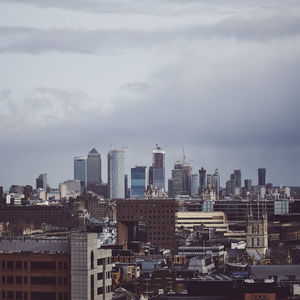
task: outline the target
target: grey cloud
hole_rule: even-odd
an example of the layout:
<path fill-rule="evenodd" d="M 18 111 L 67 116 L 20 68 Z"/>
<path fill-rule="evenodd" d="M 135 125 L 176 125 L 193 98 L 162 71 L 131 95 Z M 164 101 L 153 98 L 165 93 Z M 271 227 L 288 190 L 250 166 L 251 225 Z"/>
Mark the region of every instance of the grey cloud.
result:
<path fill-rule="evenodd" d="M 92 30 L 74 29 L 49 29 L 45 30 L 41 29 L 24 27 L 0 27 L 0 53 L 26 53 L 37 54 L 51 51 L 64 52 L 72 52 L 88 54 L 93 53 L 113 54 L 125 49 L 132 48 L 146 48 L 160 45 L 161 46 L 169 42 L 184 40 L 182 41 L 213 39 L 224 39 L 233 38 L 239 40 L 270 41 L 268 40 L 294 36 L 298 38 L 300 33 L 300 17 L 294 16 L 295 17 L 287 16 L 264 18 L 229 18 L 220 22 L 210 25 L 198 25 L 184 28 L 180 28 L 169 30 L 164 29 L 152 31 L 121 29 L 117 30 L 103 29 Z"/>

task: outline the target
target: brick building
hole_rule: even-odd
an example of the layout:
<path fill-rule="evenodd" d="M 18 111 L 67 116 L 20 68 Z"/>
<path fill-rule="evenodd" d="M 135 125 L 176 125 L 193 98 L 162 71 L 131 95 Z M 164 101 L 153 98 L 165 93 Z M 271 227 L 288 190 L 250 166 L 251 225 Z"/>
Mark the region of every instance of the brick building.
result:
<path fill-rule="evenodd" d="M 173 252 L 177 252 L 177 240 L 175 230 L 177 204 L 175 199 L 117 199 L 117 220 L 118 244 L 122 244 L 136 240 L 149 241 L 152 245 L 172 250 Z"/>

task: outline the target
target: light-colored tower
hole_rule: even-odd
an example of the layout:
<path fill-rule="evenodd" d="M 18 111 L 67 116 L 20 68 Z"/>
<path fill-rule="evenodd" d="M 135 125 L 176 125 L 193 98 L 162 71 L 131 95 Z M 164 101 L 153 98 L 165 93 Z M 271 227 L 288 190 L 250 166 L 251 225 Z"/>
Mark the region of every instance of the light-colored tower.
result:
<path fill-rule="evenodd" d="M 153 186 L 158 188 L 165 189 L 165 151 L 156 145 L 156 148 L 152 151 L 153 157 L 153 165 L 152 163 L 153 171 Z"/>
<path fill-rule="evenodd" d="M 125 198 L 125 183 L 124 179 L 125 173 L 125 155 L 124 150 L 111 150 L 108 154 L 108 184 L 109 198 L 116 199 L 120 199 Z"/>
<path fill-rule="evenodd" d="M 248 211 L 248 218 L 246 238 L 246 245 L 247 249 L 249 249 L 256 250 L 260 255 L 263 259 L 265 256 L 265 254 L 268 248 L 268 225 L 266 209 L 264 206 L 262 213 L 259 213 L 259 201 L 257 210 L 258 208 L 257 218 L 253 217 L 252 207 L 250 203 L 250 205 Z"/>
<path fill-rule="evenodd" d="M 87 157 L 87 184 L 90 184 L 101 183 L 101 157 L 100 155 L 94 147 L 88 154 Z"/>

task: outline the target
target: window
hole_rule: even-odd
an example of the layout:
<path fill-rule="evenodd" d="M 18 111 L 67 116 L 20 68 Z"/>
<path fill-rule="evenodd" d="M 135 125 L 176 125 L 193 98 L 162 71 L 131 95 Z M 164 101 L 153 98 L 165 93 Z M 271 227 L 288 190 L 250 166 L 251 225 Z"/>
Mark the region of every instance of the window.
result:
<path fill-rule="evenodd" d="M 14 262 L 12 261 L 7 261 L 7 268 L 12 269 L 13 269 L 14 265 Z"/>
<path fill-rule="evenodd" d="M 56 280 L 55 277 L 31 277 L 31 284 L 42 285 L 54 285 L 56 284 Z"/>
<path fill-rule="evenodd" d="M 2 269 L 5 269 L 5 261 L 2 261 Z"/>
<path fill-rule="evenodd" d="M 4 291 L 2 291 L 1 296 L 2 294 L 2 299 L 5 299 L 6 297 L 6 292 Z"/>
<path fill-rule="evenodd" d="M 27 284 L 28 283 L 27 276 L 24 276 L 24 284 Z"/>
<path fill-rule="evenodd" d="M 14 297 L 14 292 L 12 291 L 8 291 L 7 294 L 7 299 L 13 299 Z"/>
<path fill-rule="evenodd" d="M 18 291 L 16 293 L 16 300 L 22 299 L 22 292 Z"/>
<path fill-rule="evenodd" d="M 22 267 L 22 261 L 16 261 L 16 269 L 21 269 Z"/>
<path fill-rule="evenodd" d="M 98 273 L 97 276 L 97 280 L 102 280 L 103 278 L 103 273 Z"/>
<path fill-rule="evenodd" d="M 95 252 L 91 251 L 90 260 L 90 268 L 93 269 L 94 269 L 94 253 Z"/>
<path fill-rule="evenodd" d="M 62 270 L 62 262 L 60 260 L 58 264 L 59 270 Z"/>
<path fill-rule="evenodd" d="M 28 265 L 26 261 L 24 261 L 24 269 L 27 269 L 27 265 Z"/>
<path fill-rule="evenodd" d="M 67 285 L 67 281 L 68 281 L 66 276 L 65 278 L 64 276 L 64 285 Z"/>
<path fill-rule="evenodd" d="M 2 276 L 2 284 L 5 284 L 5 276 Z"/>
<path fill-rule="evenodd" d="M 67 270 L 68 265 L 67 262 L 64 262 L 64 270 Z"/>
<path fill-rule="evenodd" d="M 24 300 L 27 300 L 28 299 L 28 295 L 27 292 L 24 292 Z"/>
<path fill-rule="evenodd" d="M 98 267 L 100 265 L 104 265 L 105 260 L 103 257 L 102 259 L 98 259 L 97 262 Z"/>
<path fill-rule="evenodd" d="M 16 284 L 22 284 L 22 277 L 21 276 L 17 276 L 16 279 Z"/>
<path fill-rule="evenodd" d="M 37 262 L 39 261 L 35 262 L 34 261 L 32 262 L 31 263 L 31 269 L 34 270 L 39 270 L 43 269 L 50 270 L 55 270 L 56 266 L 55 262 Z"/>
<path fill-rule="evenodd" d="M 7 279 L 7 283 L 9 284 L 13 284 L 14 282 L 14 277 L 12 276 L 8 276 Z"/>
<path fill-rule="evenodd" d="M 97 294 L 99 295 L 103 294 L 103 287 L 99 287 L 97 290 Z"/>

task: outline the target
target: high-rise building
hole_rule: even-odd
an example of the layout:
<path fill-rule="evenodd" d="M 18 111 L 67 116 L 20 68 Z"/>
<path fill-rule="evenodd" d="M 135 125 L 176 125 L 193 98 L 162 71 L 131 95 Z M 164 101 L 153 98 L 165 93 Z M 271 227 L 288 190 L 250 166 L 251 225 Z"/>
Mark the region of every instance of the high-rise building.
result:
<path fill-rule="evenodd" d="M 94 147 L 88 154 L 87 157 L 87 184 L 96 184 L 101 183 L 101 156 Z"/>
<path fill-rule="evenodd" d="M 172 171 L 172 194 L 173 195 L 169 194 L 170 197 L 175 197 L 182 194 L 183 184 L 182 178 L 183 176 L 183 172 L 182 168 L 178 167 L 182 165 L 180 165 L 175 163 L 174 169 Z"/>
<path fill-rule="evenodd" d="M 111 150 L 108 154 L 108 186 L 109 198 L 118 199 L 124 198 L 125 196 L 125 182 L 124 178 L 125 172 L 125 155 L 124 150 Z"/>
<path fill-rule="evenodd" d="M 156 145 L 156 148 L 152 151 L 153 157 L 153 161 L 152 165 L 153 169 L 153 186 L 158 188 L 165 189 L 165 151 Z"/>
<path fill-rule="evenodd" d="M 130 197 L 132 198 L 136 198 L 143 197 L 144 195 L 144 193 L 147 187 L 148 181 L 148 168 L 145 166 L 136 166 L 135 168 L 131 168 L 131 190 Z"/>
<path fill-rule="evenodd" d="M 250 179 L 245 179 L 244 182 L 245 187 L 246 191 L 251 192 L 252 188 L 252 180 Z"/>
<path fill-rule="evenodd" d="M 214 174 L 212 176 L 212 183 L 211 185 L 213 189 L 214 189 L 216 193 L 217 199 L 219 199 L 220 191 L 220 174 L 218 169 L 216 169 Z"/>
<path fill-rule="evenodd" d="M 130 188 L 128 186 L 128 176 L 126 173 L 124 176 L 124 186 L 125 192 L 124 190 L 125 194 L 125 198 L 130 198 Z"/>
<path fill-rule="evenodd" d="M 198 174 L 194 174 L 192 175 L 191 186 L 191 196 L 198 195 L 199 191 L 199 178 Z"/>
<path fill-rule="evenodd" d="M 74 180 L 80 180 L 81 184 L 81 192 L 82 194 L 85 190 L 87 186 L 87 157 L 85 156 L 76 156 L 78 157 L 74 157 Z"/>
<path fill-rule="evenodd" d="M 258 184 L 259 186 L 263 186 L 266 185 L 266 169 L 264 168 L 259 168 L 258 171 Z"/>
<path fill-rule="evenodd" d="M 238 169 L 234 170 L 234 175 L 236 183 L 236 187 L 242 188 L 241 187 L 241 169 Z"/>
<path fill-rule="evenodd" d="M 199 193 L 201 196 L 206 186 L 206 171 L 202 166 L 201 169 L 199 171 Z"/>
<path fill-rule="evenodd" d="M 185 162 L 184 161 L 182 168 L 182 188 L 182 194 L 187 195 L 191 195 L 191 189 L 192 171 L 192 165 Z"/>
<path fill-rule="evenodd" d="M 44 189 L 45 192 L 47 189 L 47 175 L 45 172 L 44 174 L 40 174 L 36 180 L 36 189 L 40 189 L 38 188 Z"/>

